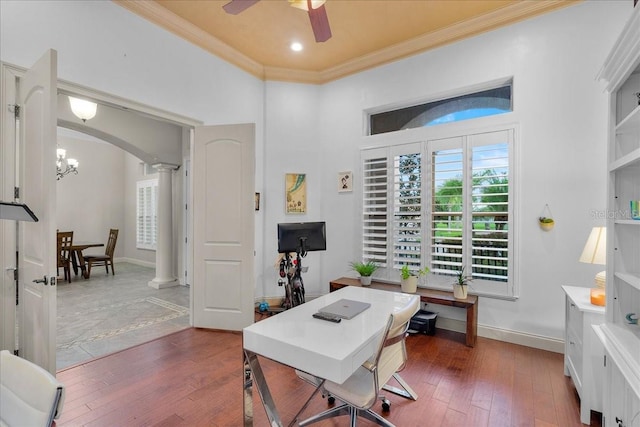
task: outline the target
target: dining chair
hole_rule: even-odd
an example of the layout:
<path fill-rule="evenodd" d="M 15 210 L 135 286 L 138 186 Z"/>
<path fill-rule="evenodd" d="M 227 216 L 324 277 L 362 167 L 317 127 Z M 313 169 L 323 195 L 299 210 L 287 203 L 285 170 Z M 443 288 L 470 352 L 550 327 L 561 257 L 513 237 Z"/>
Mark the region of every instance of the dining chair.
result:
<path fill-rule="evenodd" d="M 71 283 L 71 276 L 70 272 L 71 268 L 71 256 L 73 255 L 70 250 L 73 242 L 73 231 L 67 231 L 63 232 L 57 231 L 57 274 L 59 274 L 59 269 L 63 268 L 64 275 L 64 279 Z"/>
<path fill-rule="evenodd" d="M 58 419 L 62 411 L 65 393 L 64 384 L 60 382 L 50 373 L 36 364 L 12 354 L 7 350 L 1 350 L 0 355 L 0 426 L 29 426 L 48 427 L 53 424 L 54 419 Z"/>
<path fill-rule="evenodd" d="M 110 229 L 108 240 L 106 246 L 104 255 L 85 255 L 84 259 L 87 264 L 87 278 L 89 278 L 91 274 L 91 270 L 93 265 L 104 265 L 107 275 L 109 271 L 109 266 L 111 266 L 112 275 L 115 275 L 113 260 L 113 256 L 118 236 L 119 229 Z"/>
<path fill-rule="evenodd" d="M 380 391 L 387 382 L 405 366 L 407 359 L 405 340 L 411 317 L 419 310 L 419 298 L 412 298 L 402 309 L 389 316 L 384 333 L 377 350 L 373 356 L 359 367 L 344 383 L 340 384 L 331 381 L 308 377 L 303 379 L 322 388 L 324 393 L 344 403 L 300 422 L 299 426 L 306 426 L 335 416 L 350 415 L 350 427 L 355 427 L 357 423 L 357 418 L 361 417 L 382 426 L 393 427 L 394 425 L 371 409 L 379 397 Z M 387 410 L 389 404 L 384 397 L 380 397 L 387 405 Z"/>

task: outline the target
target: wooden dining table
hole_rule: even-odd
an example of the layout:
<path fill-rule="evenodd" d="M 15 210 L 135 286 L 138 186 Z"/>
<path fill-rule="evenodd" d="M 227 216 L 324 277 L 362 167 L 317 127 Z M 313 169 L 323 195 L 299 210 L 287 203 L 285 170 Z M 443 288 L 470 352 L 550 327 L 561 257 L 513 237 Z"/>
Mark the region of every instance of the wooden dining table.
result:
<path fill-rule="evenodd" d="M 88 274 L 85 261 L 84 262 L 83 250 L 93 247 L 103 247 L 105 243 L 95 242 L 74 242 L 69 248 L 69 252 L 70 252 L 73 270 L 75 275 L 78 275 L 78 270 L 80 270 L 83 277 L 86 279 L 88 278 Z"/>

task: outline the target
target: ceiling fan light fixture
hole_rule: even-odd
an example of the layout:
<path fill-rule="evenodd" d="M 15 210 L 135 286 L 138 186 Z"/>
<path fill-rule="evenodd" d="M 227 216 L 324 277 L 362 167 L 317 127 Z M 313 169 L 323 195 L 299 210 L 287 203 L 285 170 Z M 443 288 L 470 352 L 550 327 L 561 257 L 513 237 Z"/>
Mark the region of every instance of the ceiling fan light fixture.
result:
<path fill-rule="evenodd" d="M 95 117 L 97 109 L 97 104 L 83 99 L 76 98 L 69 96 L 69 100 L 71 109 L 74 114 L 84 122 Z"/>
<path fill-rule="evenodd" d="M 295 52 L 299 52 L 303 50 L 303 47 L 301 43 L 299 42 L 292 42 L 290 46 L 291 50 Z"/>
<path fill-rule="evenodd" d="M 307 0 L 288 0 L 291 6 L 302 10 L 308 11 L 309 9 Z M 325 0 L 311 0 L 311 7 L 312 9 L 316 9 L 322 6 L 327 1 Z"/>

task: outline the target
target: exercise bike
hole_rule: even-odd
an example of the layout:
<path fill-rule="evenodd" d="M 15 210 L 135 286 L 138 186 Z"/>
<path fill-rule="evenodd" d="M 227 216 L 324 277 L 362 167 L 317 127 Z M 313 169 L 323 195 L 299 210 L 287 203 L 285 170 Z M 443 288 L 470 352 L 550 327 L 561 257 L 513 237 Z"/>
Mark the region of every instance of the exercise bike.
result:
<path fill-rule="evenodd" d="M 302 257 L 300 252 L 296 252 L 295 260 L 291 253 L 285 253 L 281 259 L 279 265 L 279 274 L 278 285 L 285 287 L 285 296 L 281 306 L 286 310 L 305 303 L 305 294 L 304 285 L 301 273 L 307 269 L 302 267 Z"/>

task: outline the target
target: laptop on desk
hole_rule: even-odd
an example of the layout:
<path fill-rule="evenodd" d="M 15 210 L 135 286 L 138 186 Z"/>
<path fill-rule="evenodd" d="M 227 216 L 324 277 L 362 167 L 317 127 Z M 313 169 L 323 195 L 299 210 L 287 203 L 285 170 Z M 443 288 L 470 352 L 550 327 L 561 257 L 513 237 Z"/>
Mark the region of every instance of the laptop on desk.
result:
<path fill-rule="evenodd" d="M 364 302 L 346 299 L 342 299 L 320 309 L 319 310 L 320 313 L 326 314 L 339 317 L 345 319 L 351 319 L 360 313 L 369 308 L 371 304 Z"/>

